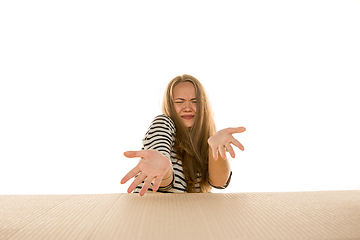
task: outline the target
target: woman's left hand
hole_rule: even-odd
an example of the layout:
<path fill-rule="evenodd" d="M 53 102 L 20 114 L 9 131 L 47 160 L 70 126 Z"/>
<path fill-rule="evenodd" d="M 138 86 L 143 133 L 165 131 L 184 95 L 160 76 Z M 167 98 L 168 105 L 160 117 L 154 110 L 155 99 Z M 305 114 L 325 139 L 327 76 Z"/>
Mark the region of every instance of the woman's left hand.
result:
<path fill-rule="evenodd" d="M 235 153 L 231 145 L 232 144 L 239 148 L 240 150 L 244 151 L 244 146 L 236 139 L 232 136 L 232 134 L 245 132 L 246 128 L 242 127 L 237 127 L 239 128 L 228 128 L 221 130 L 217 132 L 213 136 L 208 139 L 208 142 L 212 150 L 214 159 L 217 160 L 218 158 L 218 152 L 219 152 L 222 158 L 226 160 L 226 149 L 230 154 L 233 159 L 235 157 Z"/>

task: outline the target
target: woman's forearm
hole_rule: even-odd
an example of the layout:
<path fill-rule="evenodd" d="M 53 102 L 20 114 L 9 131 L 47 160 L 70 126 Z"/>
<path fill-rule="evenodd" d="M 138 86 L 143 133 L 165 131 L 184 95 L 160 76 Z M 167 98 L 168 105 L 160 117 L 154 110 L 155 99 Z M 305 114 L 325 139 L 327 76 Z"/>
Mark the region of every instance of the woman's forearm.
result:
<path fill-rule="evenodd" d="M 214 186 L 218 186 L 220 187 L 225 185 L 227 181 L 230 174 L 231 168 L 229 161 L 226 158 L 225 160 L 221 158 L 220 153 L 217 160 L 218 161 L 215 161 L 211 147 L 209 147 L 209 164 L 208 162 L 209 168 L 209 179 L 210 183 Z"/>
<path fill-rule="evenodd" d="M 170 166 L 167 172 L 162 179 L 161 184 L 160 182 L 160 187 L 164 187 L 169 185 L 173 180 L 173 173 L 172 166 Z"/>

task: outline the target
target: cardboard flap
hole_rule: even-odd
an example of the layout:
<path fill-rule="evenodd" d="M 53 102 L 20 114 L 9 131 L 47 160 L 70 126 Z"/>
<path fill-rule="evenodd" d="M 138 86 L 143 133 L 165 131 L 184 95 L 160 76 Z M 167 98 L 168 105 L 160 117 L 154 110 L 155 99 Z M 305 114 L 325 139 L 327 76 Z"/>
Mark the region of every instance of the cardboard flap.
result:
<path fill-rule="evenodd" d="M 0 196 L 0 239 L 154 239 L 287 239 L 341 239 L 360 238 L 360 191 L 327 191 L 321 192 L 245 193 L 203 193 L 167 194 L 151 193 L 141 197 L 137 194 L 128 194 L 124 193 L 114 194 L 66 195 L 45 195 L 23 196 L 19 195 L 7 196 Z"/>

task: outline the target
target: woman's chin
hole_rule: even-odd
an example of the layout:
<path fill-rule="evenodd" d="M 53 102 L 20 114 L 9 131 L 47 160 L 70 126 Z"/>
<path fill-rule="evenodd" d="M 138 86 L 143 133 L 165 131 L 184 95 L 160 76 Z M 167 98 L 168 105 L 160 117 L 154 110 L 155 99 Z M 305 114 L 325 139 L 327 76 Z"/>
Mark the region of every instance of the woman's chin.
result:
<path fill-rule="evenodd" d="M 184 126 L 190 129 L 190 128 L 194 125 L 188 122 L 186 122 L 185 121 Z"/>

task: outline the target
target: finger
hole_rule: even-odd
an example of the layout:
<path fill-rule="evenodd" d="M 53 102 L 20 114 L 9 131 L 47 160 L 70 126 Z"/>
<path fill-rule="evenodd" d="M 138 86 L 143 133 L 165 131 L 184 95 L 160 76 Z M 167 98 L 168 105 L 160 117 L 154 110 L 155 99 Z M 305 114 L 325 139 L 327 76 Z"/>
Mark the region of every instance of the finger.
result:
<path fill-rule="evenodd" d="M 228 151 L 233 159 L 234 157 L 235 159 L 235 153 L 232 147 L 229 143 L 226 143 L 225 146 Z"/>
<path fill-rule="evenodd" d="M 246 131 L 246 128 L 244 127 L 238 127 L 238 133 L 241 133 Z"/>
<path fill-rule="evenodd" d="M 222 159 L 226 159 L 226 154 L 225 147 L 223 146 L 219 146 L 219 151 Z"/>
<path fill-rule="evenodd" d="M 232 134 L 237 133 L 241 133 L 247 130 L 246 129 L 245 127 L 238 127 L 236 128 L 228 128 L 229 133 Z"/>
<path fill-rule="evenodd" d="M 128 180 L 132 178 L 137 175 L 140 171 L 137 166 L 135 167 L 131 170 L 122 178 L 121 183 L 121 184 L 125 184 Z"/>
<path fill-rule="evenodd" d="M 139 174 L 134 180 L 130 186 L 129 187 L 127 191 L 129 193 L 131 193 L 136 187 L 137 186 L 142 183 L 145 179 L 146 178 L 145 175 L 141 174 Z"/>
<path fill-rule="evenodd" d="M 213 157 L 215 161 L 218 159 L 218 153 L 217 148 L 211 148 L 213 153 Z"/>
<path fill-rule="evenodd" d="M 145 194 L 150 185 L 152 181 L 153 177 L 152 178 L 148 177 L 147 178 L 139 194 L 140 194 L 140 196 L 146 195 Z"/>
<path fill-rule="evenodd" d="M 144 158 L 146 157 L 146 152 L 142 150 L 140 151 L 128 151 L 124 152 L 124 155 L 129 158 L 141 157 Z"/>
<path fill-rule="evenodd" d="M 233 144 L 241 150 L 244 151 L 244 147 L 238 140 L 234 138 L 231 142 Z"/>
<path fill-rule="evenodd" d="M 162 178 L 160 177 L 156 177 L 153 185 L 153 192 L 155 192 L 159 189 L 161 182 Z"/>

